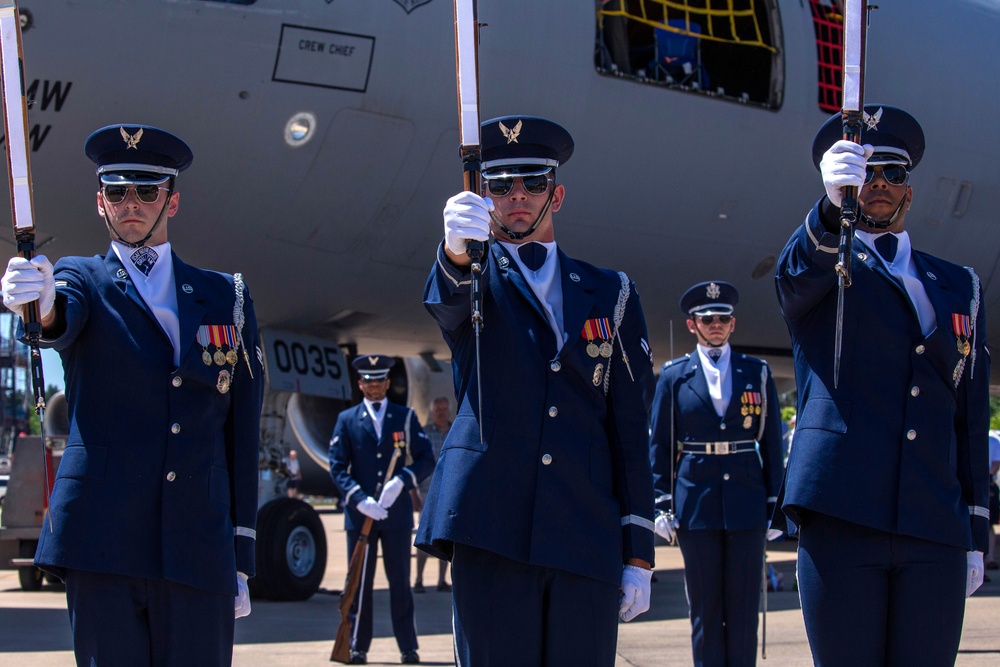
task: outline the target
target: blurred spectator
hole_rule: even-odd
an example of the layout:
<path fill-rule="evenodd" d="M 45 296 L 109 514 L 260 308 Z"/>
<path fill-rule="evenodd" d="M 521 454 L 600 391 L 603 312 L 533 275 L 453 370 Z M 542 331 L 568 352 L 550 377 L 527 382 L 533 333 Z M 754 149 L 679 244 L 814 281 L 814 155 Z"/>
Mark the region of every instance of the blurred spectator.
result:
<path fill-rule="evenodd" d="M 449 399 L 444 396 L 433 399 L 430 414 L 430 423 L 424 427 L 424 431 L 431 443 L 435 462 L 439 457 L 444 440 L 451 426 L 451 412 Z M 428 557 L 427 553 L 418 548 L 416 559 L 416 575 L 413 587 L 414 593 L 424 593 L 423 573 Z M 419 486 L 411 491 L 416 510 L 421 512 L 423 505 L 423 498 L 425 498 L 431 482 L 431 477 L 427 477 Z M 439 574 L 437 586 L 438 591 L 450 591 L 451 587 L 447 582 L 446 576 L 448 563 L 444 560 L 439 560 Z"/>

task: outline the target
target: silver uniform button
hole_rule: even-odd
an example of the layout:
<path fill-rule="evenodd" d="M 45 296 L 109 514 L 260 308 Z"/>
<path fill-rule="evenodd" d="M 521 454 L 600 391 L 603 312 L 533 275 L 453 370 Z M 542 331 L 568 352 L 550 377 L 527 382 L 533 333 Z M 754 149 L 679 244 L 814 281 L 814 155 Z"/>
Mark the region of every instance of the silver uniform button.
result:
<path fill-rule="evenodd" d="M 556 417 L 558 414 L 558 408 L 554 406 L 551 406 L 548 411 L 548 415 L 551 417 Z"/>
<path fill-rule="evenodd" d="M 725 480 L 729 480 L 730 479 L 730 475 L 729 473 L 725 473 L 723 476 L 724 481 Z"/>
<path fill-rule="evenodd" d="M 557 372 L 560 371 L 561 367 L 561 363 L 557 361 L 554 361 L 550 363 L 550 368 L 553 372 Z"/>
<path fill-rule="evenodd" d="M 382 471 L 378 471 L 377 474 L 377 476 L 381 477 L 383 475 Z"/>
<path fill-rule="evenodd" d="M 723 423 L 719 425 L 721 430 L 725 430 L 726 429 L 726 425 L 727 424 Z"/>
<path fill-rule="evenodd" d="M 552 456 L 548 454 L 544 454 L 546 455 L 543 455 L 541 460 L 542 460 L 543 465 L 550 465 L 552 462 Z"/>
<path fill-rule="evenodd" d="M 380 459 L 381 457 L 382 459 L 382 455 L 381 453 L 377 453 L 376 458 Z"/>
<path fill-rule="evenodd" d="M 171 425 L 170 429 L 173 434 L 178 434 L 181 430 L 181 426 L 177 423 L 175 423 Z"/>
<path fill-rule="evenodd" d="M 920 388 L 917 386 L 913 386 L 910 391 L 911 395 L 911 396 L 915 397 L 919 395 L 920 393 Z"/>
<path fill-rule="evenodd" d="M 916 431 L 912 429 L 908 431 L 907 431 L 906 435 L 907 439 L 912 441 L 916 439 L 917 435 Z"/>
<path fill-rule="evenodd" d="M 173 387 L 179 387 L 182 385 L 183 381 L 181 377 L 179 376 L 174 376 L 171 381 Z"/>
<path fill-rule="evenodd" d="M 915 348 L 915 350 L 916 354 L 921 355 L 923 354 L 925 350 L 925 346 L 921 344 Z"/>
<path fill-rule="evenodd" d="M 176 472 L 171 471 L 167 473 L 166 477 L 167 481 L 171 482 L 175 480 L 176 476 Z"/>

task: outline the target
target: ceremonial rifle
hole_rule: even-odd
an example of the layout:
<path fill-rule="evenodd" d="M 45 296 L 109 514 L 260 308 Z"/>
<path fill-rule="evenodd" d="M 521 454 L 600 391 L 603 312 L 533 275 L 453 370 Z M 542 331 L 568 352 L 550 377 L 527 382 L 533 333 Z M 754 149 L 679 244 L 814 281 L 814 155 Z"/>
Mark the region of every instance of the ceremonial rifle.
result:
<path fill-rule="evenodd" d="M 843 103 L 842 107 L 843 139 L 860 145 L 864 111 L 864 82 L 868 12 L 868 0 L 844 0 L 843 35 Z M 834 389 L 838 386 L 842 347 L 844 298 L 845 289 L 851 286 L 851 259 L 854 230 L 860 218 L 861 213 L 858 199 L 859 187 L 844 187 L 840 216 L 840 234 L 837 263 L 835 269 L 838 279 L 838 296 L 836 318 L 834 362 Z"/>
<path fill-rule="evenodd" d="M 27 109 L 23 76 L 23 59 L 19 12 L 15 0 L 0 0 L 0 88 L 2 92 L 4 110 L 5 140 L 12 219 L 18 256 L 28 260 L 35 256 L 35 234 L 31 175 L 28 138 Z M 45 388 L 39 344 L 42 328 L 38 300 L 23 305 L 22 317 L 30 351 L 30 365 L 36 413 L 44 426 Z M 50 491 L 48 459 L 43 461 L 45 507 L 48 508 Z M 52 519 L 49 513 L 49 526 L 52 531 Z M 42 451 L 45 456 L 44 441 Z"/>
<path fill-rule="evenodd" d="M 374 520 L 366 516 L 356 544 L 351 556 L 347 575 L 341 596 L 339 608 L 341 617 L 330 658 L 330 662 L 337 661 L 346 664 L 350 662 L 350 651 L 352 628 L 350 617 L 350 611 L 361 584 L 361 578 L 369 547 L 368 539 Z M 384 479 L 389 479 L 396 463 L 406 445 L 402 440 L 395 444 Z M 378 482 L 373 497 L 377 498 L 382 490 L 383 482 Z"/>
<path fill-rule="evenodd" d="M 481 154 L 478 71 L 478 42 L 479 30 L 477 0 L 454 0 L 455 35 L 456 45 L 456 75 L 459 111 L 460 138 L 461 142 L 460 153 L 464 168 L 463 173 L 464 189 L 481 195 Z M 479 411 L 478 418 L 481 445 L 483 441 L 483 423 L 480 351 L 480 336 L 483 325 L 481 279 L 482 263 L 487 245 L 483 241 L 468 240 L 466 253 L 471 261 L 471 317 L 475 338 L 477 394 Z"/>

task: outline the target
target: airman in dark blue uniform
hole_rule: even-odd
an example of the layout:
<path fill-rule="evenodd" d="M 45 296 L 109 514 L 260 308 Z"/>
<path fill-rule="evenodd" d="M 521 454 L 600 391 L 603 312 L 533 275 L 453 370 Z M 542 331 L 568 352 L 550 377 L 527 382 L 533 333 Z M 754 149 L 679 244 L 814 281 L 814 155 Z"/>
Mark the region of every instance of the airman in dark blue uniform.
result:
<path fill-rule="evenodd" d="M 432 448 L 413 410 L 388 401 L 386 395 L 390 385 L 389 372 L 395 360 L 385 355 L 363 355 L 354 359 L 352 364 L 359 373 L 358 385 L 364 396 L 362 403 L 340 413 L 331 439 L 329 452 L 330 472 L 344 499 L 349 558 L 353 553 L 366 517 L 374 519 L 369 537 L 361 590 L 352 607 L 353 625 L 351 648 L 351 664 L 366 664 L 372 637 L 373 618 L 372 593 L 379 541 L 382 545 L 383 562 L 389 585 L 392 624 L 403 664 L 418 664 L 419 660 L 412 593 L 409 586 L 413 519 L 413 508 L 409 490 L 415 488 L 435 468 Z M 396 447 L 402 452 L 392 470 L 388 469 Z M 407 464 L 407 453 L 413 461 Z"/>
<path fill-rule="evenodd" d="M 444 444 L 421 517 L 416 546 L 452 561 L 456 653 L 461 665 L 614 665 L 618 618 L 629 620 L 647 609 L 653 552 L 653 495 L 647 444 L 647 402 L 652 396 L 652 370 L 644 318 L 635 287 L 624 273 L 601 269 L 569 257 L 556 246 L 552 217 L 564 203 L 565 186 L 556 183 L 555 168 L 569 160 L 574 144 L 565 128 L 541 118 L 510 116 L 485 122 L 482 129 L 484 183 L 488 200 L 466 191 L 450 199 L 444 211 L 445 236 L 425 288 L 424 303 L 438 322 L 452 353 L 458 412 Z M 466 240 L 486 241 L 494 235 L 482 261 L 482 310 L 484 323 L 479 341 L 471 321 L 471 273 Z"/>
<path fill-rule="evenodd" d="M 828 191 L 793 234 L 780 257 L 777 270 L 777 295 L 792 338 L 798 393 L 798 420 L 775 525 L 788 520 L 799 532 L 798 575 L 801 604 L 813 657 L 817 665 L 953 665 L 960 641 L 965 599 L 981 582 L 988 531 L 988 387 L 990 368 L 980 281 L 973 270 L 913 249 L 903 224 L 913 195 L 908 176 L 924 154 L 924 135 L 917 121 L 907 112 L 890 106 L 866 105 L 860 145 L 841 140 L 841 115 L 830 118 L 814 139 L 813 156 Z M 856 229 L 851 257 L 852 285 L 844 291 L 842 360 L 836 386 L 833 367 L 838 287 L 834 265 L 838 258 L 839 212 L 844 186 L 858 187 L 862 218 Z"/>
<path fill-rule="evenodd" d="M 230 665 L 235 617 L 250 613 L 246 579 L 254 574 L 258 446 L 263 376 L 253 306 L 241 276 L 206 271 L 183 263 L 172 251 L 167 238 L 168 219 L 178 211 L 177 175 L 193 161 L 189 147 L 173 134 L 145 125 L 113 125 L 94 132 L 86 142 L 85 152 L 98 166 L 97 205 L 113 241 L 106 256 L 61 258 L 54 270 L 44 257 L 11 260 L 3 280 L 4 303 L 19 313 L 25 303 L 38 298 L 43 331 L 42 346 L 57 349 L 62 359 L 70 421 L 68 440 L 55 481 L 49 511 L 34 560 L 38 566 L 65 579 L 76 657 L 79 665 Z"/>
<path fill-rule="evenodd" d="M 782 477 L 783 468 L 778 397 L 769 369 L 765 361 L 733 352 L 728 341 L 735 327 L 734 308 L 738 301 L 737 289 L 727 282 L 715 281 L 693 285 L 680 300 L 681 311 L 687 316 L 687 327 L 698 339 L 696 351 L 665 364 L 659 379 L 651 413 L 650 450 L 657 500 L 657 532 L 669 542 L 675 533 L 684 558 L 686 587 L 690 608 L 693 656 L 695 665 L 755 665 L 759 603 L 763 574 L 765 535 Z"/>

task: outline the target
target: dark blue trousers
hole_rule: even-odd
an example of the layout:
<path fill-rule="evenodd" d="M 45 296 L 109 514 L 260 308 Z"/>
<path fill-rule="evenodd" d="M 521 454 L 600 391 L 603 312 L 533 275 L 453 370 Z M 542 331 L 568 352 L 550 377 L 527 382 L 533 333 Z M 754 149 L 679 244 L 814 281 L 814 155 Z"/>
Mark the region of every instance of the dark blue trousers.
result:
<path fill-rule="evenodd" d="M 193 665 L 211 667 L 231 665 L 234 633 L 234 596 L 203 591 L 168 581 L 68 570 L 65 577 L 68 607 L 72 629 L 77 665 L 81 667 L 189 667 Z"/>
<path fill-rule="evenodd" d="M 390 608 L 393 631 L 400 651 L 416 650 L 418 646 L 414 615 L 414 605 L 410 584 L 410 564 L 412 533 L 411 529 L 379 531 L 377 521 L 369 534 L 369 546 L 364 568 L 360 595 L 356 596 L 351 615 L 353 628 L 351 645 L 353 649 L 367 652 L 370 648 L 373 631 L 373 606 L 372 592 L 378 553 L 378 544 L 381 543 L 384 570 L 389 584 Z M 347 534 L 348 542 L 348 555 L 352 554 L 359 535 L 358 530 L 348 530 Z"/>
<path fill-rule="evenodd" d="M 523 564 L 487 551 L 455 543 L 452 571 L 454 610 L 454 635 L 457 663 L 460 667 L 581 667 L 614 667 L 616 656 L 619 597 L 619 586 L 555 569 Z"/>
<path fill-rule="evenodd" d="M 817 666 L 866 665 L 953 665 L 959 648 L 964 613 L 967 570 L 966 549 L 884 532 L 819 514 L 809 514 L 804 518 L 800 533 L 797 572 L 802 610 L 813 659 Z"/>
<path fill-rule="evenodd" d="M 696 666 L 732 666 L 755 665 L 757 641 L 758 615 L 762 583 L 766 529 L 753 530 L 677 530 L 677 536 L 684 560 L 686 589 L 690 610 L 693 658 Z"/>

